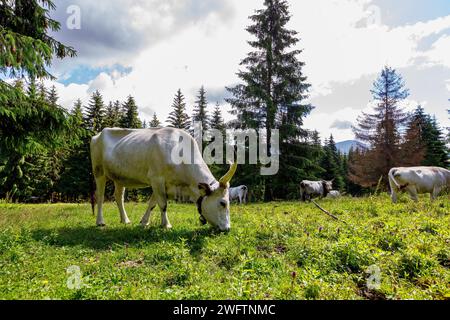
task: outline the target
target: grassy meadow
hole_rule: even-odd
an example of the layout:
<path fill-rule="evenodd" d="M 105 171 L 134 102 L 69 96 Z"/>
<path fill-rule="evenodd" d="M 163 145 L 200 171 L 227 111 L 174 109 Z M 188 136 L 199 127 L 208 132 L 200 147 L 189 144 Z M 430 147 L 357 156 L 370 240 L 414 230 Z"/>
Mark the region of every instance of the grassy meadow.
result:
<path fill-rule="evenodd" d="M 169 203 L 168 211 L 173 230 L 160 229 L 160 210 L 154 211 L 149 228 L 142 228 L 138 223 L 146 208 L 145 204 L 127 203 L 126 207 L 133 224 L 120 225 L 118 210 L 113 202 L 106 205 L 105 219 L 107 227 L 97 228 L 89 204 L 24 205 L 0 203 L 0 299 L 450 299 L 450 202 L 447 195 L 432 203 L 424 196 L 416 205 L 404 195 L 399 204 L 392 204 L 386 194 L 375 197 L 318 201 L 319 204 L 349 224 L 333 220 L 310 203 L 280 202 L 232 206 L 232 230 L 228 233 L 217 233 L 208 226 L 200 226 L 195 205 Z"/>

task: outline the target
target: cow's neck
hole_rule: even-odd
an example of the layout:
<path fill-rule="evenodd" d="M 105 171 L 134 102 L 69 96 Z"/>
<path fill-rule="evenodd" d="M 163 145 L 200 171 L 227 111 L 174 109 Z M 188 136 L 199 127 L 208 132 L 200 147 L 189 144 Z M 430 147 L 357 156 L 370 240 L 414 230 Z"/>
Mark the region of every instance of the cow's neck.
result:
<path fill-rule="evenodd" d="M 195 165 L 191 166 L 190 174 L 190 178 L 192 182 L 191 185 L 191 189 L 194 194 L 195 198 L 199 198 L 201 195 L 198 186 L 201 183 L 209 184 L 212 188 L 219 184 L 219 183 L 212 174 L 206 164 L 202 165 Z"/>

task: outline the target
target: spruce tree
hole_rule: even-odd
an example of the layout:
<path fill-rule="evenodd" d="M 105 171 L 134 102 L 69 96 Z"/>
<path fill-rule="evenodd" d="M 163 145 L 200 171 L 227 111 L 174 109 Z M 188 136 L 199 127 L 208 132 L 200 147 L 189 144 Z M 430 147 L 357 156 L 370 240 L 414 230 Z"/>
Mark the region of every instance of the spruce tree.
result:
<path fill-rule="evenodd" d="M 325 145 L 323 148 L 323 155 L 320 162 L 320 167 L 326 171 L 321 175 L 322 179 L 333 180 L 334 189 L 343 190 L 345 186 L 344 181 L 341 155 L 337 150 L 333 135 L 331 135 L 329 139 L 325 140 Z"/>
<path fill-rule="evenodd" d="M 60 178 L 55 188 L 55 190 L 63 195 L 65 201 L 78 202 L 78 201 L 88 199 L 91 186 L 91 169 L 89 145 L 91 135 L 85 127 L 83 116 L 83 109 L 81 100 L 77 99 L 70 115 L 71 122 L 74 134 L 72 137 L 75 141 L 70 148 L 67 155 L 64 160 Z"/>
<path fill-rule="evenodd" d="M 123 115 L 120 123 L 123 128 L 142 128 L 142 123 L 140 119 L 139 120 L 138 108 L 134 99 L 130 94 L 123 106 Z"/>
<path fill-rule="evenodd" d="M 57 91 L 55 86 L 53 85 L 48 93 L 48 95 L 47 99 L 49 103 L 52 107 L 56 107 L 58 104 L 58 99 L 59 99 Z"/>
<path fill-rule="evenodd" d="M 313 108 L 309 105 L 302 102 L 306 99 L 309 86 L 303 73 L 304 63 L 297 59 L 302 50 L 293 49 L 297 44 L 299 40 L 297 32 L 286 28 L 290 18 L 287 1 L 281 0 L 265 0 L 263 9 L 258 10 L 250 18 L 253 24 L 246 29 L 255 38 L 248 43 L 254 48 L 241 62 L 241 69 L 237 74 L 242 83 L 228 89 L 232 97 L 225 100 L 232 105 L 232 114 L 237 116 L 239 127 L 244 128 L 264 128 L 266 132 L 268 150 L 271 150 L 271 129 L 280 129 L 280 171 L 277 177 L 265 177 L 265 200 L 270 201 L 274 196 L 281 197 L 286 194 L 286 189 L 296 192 L 299 179 L 307 174 L 308 160 L 305 156 L 309 157 L 309 151 L 304 141 L 307 137 L 307 132 L 302 129 L 303 119 Z"/>
<path fill-rule="evenodd" d="M 85 118 L 85 122 L 88 130 L 90 131 L 93 136 L 103 130 L 104 126 L 105 112 L 105 107 L 103 101 L 103 97 L 97 89 L 92 95 L 88 105 L 86 109 Z"/>
<path fill-rule="evenodd" d="M 188 131 L 190 127 L 190 122 L 188 114 L 186 112 L 186 106 L 183 95 L 180 88 L 176 94 L 172 105 L 173 111 L 169 115 L 167 122 L 170 127 L 182 129 Z"/>
<path fill-rule="evenodd" d="M 210 121 L 209 127 L 212 129 L 214 129 L 224 132 L 225 128 L 226 128 L 222 114 L 219 103 L 217 102 L 212 114 Z"/>
<path fill-rule="evenodd" d="M 161 127 L 161 123 L 157 117 L 157 115 L 158 114 L 154 113 L 153 117 L 150 123 L 149 122 L 149 127 L 152 128 L 156 128 Z"/>
<path fill-rule="evenodd" d="M 206 92 L 203 85 L 199 90 L 198 97 L 197 95 L 197 100 L 195 101 L 194 112 L 192 118 L 193 121 L 201 123 L 203 131 L 205 131 L 209 129 L 209 119 L 207 111 L 208 101 L 207 103 Z"/>
<path fill-rule="evenodd" d="M 111 102 L 110 102 L 106 108 L 105 117 L 105 127 L 113 128 L 116 127 L 120 127 L 121 123 L 121 119 L 122 117 L 120 109 L 120 102 L 116 101 L 115 103 Z"/>
<path fill-rule="evenodd" d="M 376 105 L 372 114 L 364 113 L 358 119 L 358 125 L 353 129 L 357 139 L 369 146 L 369 150 L 364 152 L 365 162 L 372 165 L 360 166 L 354 166 L 351 177 L 354 182 L 366 187 L 375 186 L 383 175 L 386 188 L 387 186 L 387 174 L 391 168 L 402 164 L 401 142 L 402 138 L 400 130 L 408 121 L 408 114 L 404 112 L 399 103 L 408 97 L 409 93 L 401 76 L 396 70 L 386 66 L 382 71 L 380 76 L 374 83 L 371 92 Z"/>
<path fill-rule="evenodd" d="M 446 145 L 445 141 L 444 134 L 437 121 L 435 117 L 428 116 L 428 121 L 424 130 L 422 138 L 424 141 L 426 150 L 424 159 L 422 164 L 426 166 L 437 166 L 447 168 L 449 165 L 449 151 Z"/>
<path fill-rule="evenodd" d="M 426 149 L 424 138 L 424 131 L 427 126 L 428 119 L 422 107 L 418 106 L 411 116 L 406 129 L 404 137 L 404 141 L 401 146 L 401 151 L 403 160 L 402 165 L 405 166 L 417 166 L 422 164 L 424 160 Z"/>
<path fill-rule="evenodd" d="M 33 78 L 31 78 L 27 90 L 27 95 L 30 100 L 35 101 L 39 99 L 38 88 L 36 82 L 37 81 Z"/>

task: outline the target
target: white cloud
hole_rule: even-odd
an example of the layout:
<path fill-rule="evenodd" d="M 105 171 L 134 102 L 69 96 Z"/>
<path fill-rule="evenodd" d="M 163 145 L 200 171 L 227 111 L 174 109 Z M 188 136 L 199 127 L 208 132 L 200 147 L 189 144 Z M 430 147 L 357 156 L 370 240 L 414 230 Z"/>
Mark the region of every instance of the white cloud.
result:
<path fill-rule="evenodd" d="M 450 68 L 450 35 L 443 35 L 433 44 L 431 50 L 423 54 L 428 60 L 429 64 L 434 65 L 443 65 Z"/>
<path fill-rule="evenodd" d="M 135 96 L 143 118 L 149 119 L 155 110 L 161 120 L 165 120 L 169 112 L 173 97 L 177 89 L 181 88 L 187 99 L 188 109 L 192 109 L 196 91 L 202 85 L 214 92 L 220 92 L 226 86 L 236 83 L 240 61 L 250 49 L 247 43 L 249 36 L 245 29 L 250 23 L 248 16 L 262 6 L 263 0 L 230 0 L 222 9 L 198 10 L 207 13 L 200 19 L 186 16 L 178 1 L 137 1 L 126 10 L 131 17 L 132 30 L 138 29 L 141 37 L 148 35 L 148 39 L 142 39 L 146 46 L 129 46 L 128 50 L 134 54 L 128 57 L 127 63 L 133 70 L 125 75 L 117 71 L 110 74 L 102 73 L 89 83 L 82 85 L 58 86 L 62 103 L 72 103 L 78 96 L 87 102 L 89 93 L 96 89 L 101 90 L 106 100 L 123 100 L 130 94 Z M 292 17 L 290 28 L 297 30 L 301 39 L 299 45 L 304 51 L 299 59 L 306 62 L 305 72 L 313 86 L 310 97 L 332 96 L 337 84 L 350 85 L 362 77 L 374 77 L 386 63 L 399 69 L 422 63 L 424 67 L 439 65 L 450 67 L 450 37 L 444 34 L 428 49 L 422 52 L 418 49 L 420 41 L 432 35 L 441 33 L 450 28 L 450 16 L 416 24 L 391 28 L 382 24 L 366 26 L 363 21 L 371 14 L 367 10 L 372 0 L 320 0 L 316 1 L 294 1 L 290 3 Z M 329 128 L 336 119 L 354 121 L 366 104 L 358 105 L 336 105 L 334 112 L 322 111 L 320 104 L 306 121 L 307 128 L 318 128 L 324 137 L 333 132 L 338 140 L 354 138 L 350 130 L 333 130 Z M 183 28 L 175 28 L 174 24 L 180 23 L 172 17 L 181 17 L 192 22 L 182 24 Z M 157 41 L 151 42 L 156 33 L 162 35 Z M 122 62 L 119 55 L 115 62 Z M 209 0 L 201 3 L 212 4 Z M 216 101 L 210 101 L 213 106 Z"/>

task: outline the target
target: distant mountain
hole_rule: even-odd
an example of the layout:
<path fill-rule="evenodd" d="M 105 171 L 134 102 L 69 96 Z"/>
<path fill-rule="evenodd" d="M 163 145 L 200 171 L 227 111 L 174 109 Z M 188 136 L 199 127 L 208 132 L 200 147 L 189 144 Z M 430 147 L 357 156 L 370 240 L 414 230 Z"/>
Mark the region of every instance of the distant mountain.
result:
<path fill-rule="evenodd" d="M 358 141 L 354 140 L 348 140 L 342 142 L 336 143 L 336 146 L 339 151 L 344 154 L 348 154 L 351 148 L 353 147 L 353 149 L 360 148 L 365 148 L 365 145 L 362 143 Z"/>

